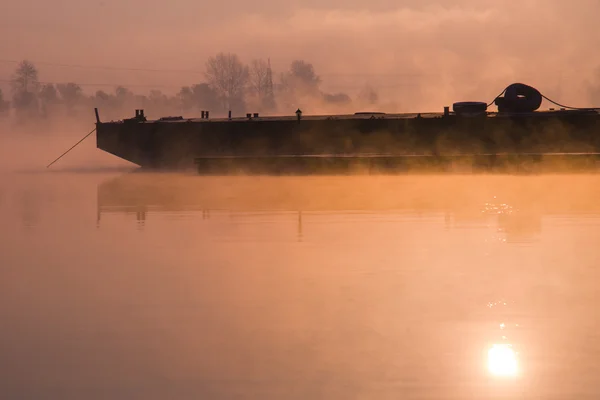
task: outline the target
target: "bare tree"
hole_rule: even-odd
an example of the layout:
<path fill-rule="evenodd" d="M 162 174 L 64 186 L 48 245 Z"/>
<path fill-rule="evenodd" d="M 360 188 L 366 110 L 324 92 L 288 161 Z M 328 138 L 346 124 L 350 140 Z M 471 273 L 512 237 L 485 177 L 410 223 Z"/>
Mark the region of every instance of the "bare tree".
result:
<path fill-rule="evenodd" d="M 14 92 L 28 92 L 35 93 L 39 88 L 38 69 L 30 62 L 24 59 L 18 66 L 13 76 L 12 82 L 12 88 Z"/>
<path fill-rule="evenodd" d="M 249 69 L 239 59 L 237 55 L 229 53 L 219 53 L 216 56 L 209 58 L 206 64 L 206 76 L 208 83 L 216 92 L 221 99 L 226 109 L 235 109 L 243 108 L 244 97 L 249 76 Z"/>
<path fill-rule="evenodd" d="M 272 70 L 271 69 L 270 62 L 260 59 L 252 61 L 249 71 L 249 80 L 251 93 L 255 96 L 263 111 L 271 110 L 275 108 L 275 102 L 273 90 Z"/>

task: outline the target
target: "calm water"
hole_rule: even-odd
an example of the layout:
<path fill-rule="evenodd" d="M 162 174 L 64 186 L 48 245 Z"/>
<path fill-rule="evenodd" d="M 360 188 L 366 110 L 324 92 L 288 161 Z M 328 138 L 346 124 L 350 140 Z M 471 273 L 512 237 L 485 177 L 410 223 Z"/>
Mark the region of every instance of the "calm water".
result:
<path fill-rule="evenodd" d="M 204 177 L 114 172 L 48 171 L 44 169 L 3 173 L 0 188 L 0 398 L 5 399 L 337 399 L 516 398 L 597 399 L 600 395 L 600 315 L 597 311 L 600 283 L 600 176 L 512 177 L 495 176 L 286 178 Z"/>

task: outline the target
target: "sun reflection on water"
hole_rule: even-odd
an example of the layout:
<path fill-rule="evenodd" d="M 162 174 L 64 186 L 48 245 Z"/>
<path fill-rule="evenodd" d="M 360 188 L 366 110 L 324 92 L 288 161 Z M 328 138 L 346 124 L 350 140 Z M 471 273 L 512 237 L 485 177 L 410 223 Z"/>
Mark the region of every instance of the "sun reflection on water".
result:
<path fill-rule="evenodd" d="M 491 374 L 495 376 L 506 377 L 516 376 L 518 372 L 518 364 L 517 355 L 510 344 L 494 344 L 488 351 L 488 355 L 487 359 L 488 363 L 488 369 Z"/>

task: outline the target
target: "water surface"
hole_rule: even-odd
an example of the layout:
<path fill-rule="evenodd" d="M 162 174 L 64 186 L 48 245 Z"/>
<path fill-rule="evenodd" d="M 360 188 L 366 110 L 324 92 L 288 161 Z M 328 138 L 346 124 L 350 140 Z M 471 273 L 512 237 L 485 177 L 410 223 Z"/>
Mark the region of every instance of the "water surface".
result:
<path fill-rule="evenodd" d="M 599 320 L 596 311 L 599 296 L 600 178 L 594 175 L 514 176 L 201 177 L 177 174 L 146 174 L 107 170 L 64 169 L 56 171 L 33 169 L 4 172 L 0 186 L 0 342 L 0 397 L 12 399 L 257 399 L 596 398 L 600 395 L 598 358 L 600 354 Z M 487 354 L 493 345 L 502 345 L 499 357 Z"/>

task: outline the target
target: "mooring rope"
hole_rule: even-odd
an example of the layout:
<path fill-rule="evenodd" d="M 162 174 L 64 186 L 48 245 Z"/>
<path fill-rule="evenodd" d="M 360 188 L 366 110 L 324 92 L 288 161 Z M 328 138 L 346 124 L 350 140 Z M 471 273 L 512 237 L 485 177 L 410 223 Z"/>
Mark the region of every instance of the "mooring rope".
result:
<path fill-rule="evenodd" d="M 48 165 L 47 164 L 47 168 L 48 168 L 65 155 L 69 152 L 84 140 L 94 132 L 96 131 L 96 128 L 93 129 L 93 130 L 86 135 L 74 145 L 60 156 Z"/>
<path fill-rule="evenodd" d="M 566 109 L 579 110 L 600 110 L 600 107 L 596 107 L 584 108 L 574 107 L 563 105 L 549 98 L 542 94 L 541 95 L 542 97 L 549 102 L 554 104 L 555 105 Z"/>
<path fill-rule="evenodd" d="M 577 107 L 567 106 L 559 103 L 549 98 L 540 92 L 540 94 L 542 98 L 553 104 L 557 106 L 565 109 L 578 110 L 600 110 L 600 107 L 587 107 L 585 108 L 581 107 Z M 488 107 L 489 107 L 501 96 L 505 93 L 507 89 L 505 88 L 502 92 L 495 97 L 487 106 Z"/>

